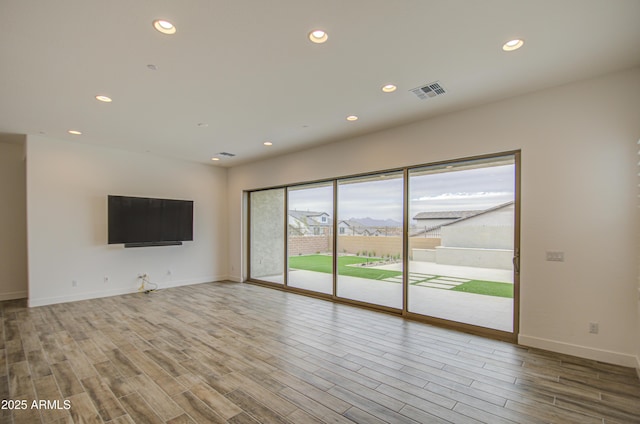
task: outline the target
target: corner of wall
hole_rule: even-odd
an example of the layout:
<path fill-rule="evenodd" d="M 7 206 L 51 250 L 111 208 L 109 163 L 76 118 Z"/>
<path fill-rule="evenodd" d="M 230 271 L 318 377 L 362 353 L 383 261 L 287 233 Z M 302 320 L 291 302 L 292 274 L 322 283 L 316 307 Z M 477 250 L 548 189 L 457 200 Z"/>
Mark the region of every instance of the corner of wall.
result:
<path fill-rule="evenodd" d="M 236 283 L 240 283 L 244 282 L 243 278 L 240 276 L 234 276 L 230 275 L 224 280 L 231 281 Z"/>
<path fill-rule="evenodd" d="M 0 196 L 4 205 L 0 209 L 0 250 L 2 254 L 0 258 L 0 301 L 24 298 L 28 296 L 28 279 L 26 201 L 26 189 L 25 136 L 0 134 Z"/>

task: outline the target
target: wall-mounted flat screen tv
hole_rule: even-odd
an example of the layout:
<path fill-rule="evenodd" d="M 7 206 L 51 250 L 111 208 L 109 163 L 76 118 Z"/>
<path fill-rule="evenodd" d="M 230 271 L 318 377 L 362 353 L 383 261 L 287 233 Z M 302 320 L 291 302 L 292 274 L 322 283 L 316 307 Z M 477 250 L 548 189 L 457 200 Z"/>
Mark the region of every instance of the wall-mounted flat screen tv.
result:
<path fill-rule="evenodd" d="M 183 241 L 193 241 L 193 201 L 135 197 L 112 195 L 108 195 L 108 244 L 123 244 L 127 247 L 159 246 L 172 245 L 181 245 Z"/>

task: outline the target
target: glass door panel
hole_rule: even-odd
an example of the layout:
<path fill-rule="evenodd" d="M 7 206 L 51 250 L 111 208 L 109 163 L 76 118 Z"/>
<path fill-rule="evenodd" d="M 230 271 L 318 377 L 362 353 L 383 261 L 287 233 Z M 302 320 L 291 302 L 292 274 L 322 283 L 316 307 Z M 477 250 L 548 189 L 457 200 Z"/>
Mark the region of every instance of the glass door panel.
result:
<path fill-rule="evenodd" d="M 287 190 L 288 196 L 287 230 L 288 234 L 287 246 L 288 252 L 288 271 L 287 286 L 328 294 L 333 294 L 333 183 L 322 183 L 291 187 Z"/>
<path fill-rule="evenodd" d="M 344 298 L 388 307 L 401 309 L 403 293 L 402 282 L 403 268 L 402 264 L 403 202 L 403 174 L 398 172 L 338 180 L 337 211 L 337 296 Z"/>
<path fill-rule="evenodd" d="M 280 284 L 284 284 L 285 254 L 285 206 L 284 188 L 250 192 L 250 278 Z"/>
<path fill-rule="evenodd" d="M 515 203 L 515 156 L 475 160 L 418 168 L 409 171 L 408 297 L 407 311 L 439 318 L 509 332 L 513 332 L 514 284 L 513 258 L 514 254 Z"/>

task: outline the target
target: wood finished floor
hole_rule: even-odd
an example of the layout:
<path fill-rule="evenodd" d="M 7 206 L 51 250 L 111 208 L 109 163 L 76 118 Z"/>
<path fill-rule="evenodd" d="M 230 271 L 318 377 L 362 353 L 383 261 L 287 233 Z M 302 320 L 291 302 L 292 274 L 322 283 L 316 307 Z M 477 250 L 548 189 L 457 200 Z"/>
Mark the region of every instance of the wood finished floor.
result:
<path fill-rule="evenodd" d="M 634 370 L 518 346 L 408 321 L 399 317 L 256 286 L 236 283 L 212 283 L 162 290 L 148 295 L 135 294 L 28 309 L 24 300 L 1 302 L 0 367 L 0 399 L 28 401 L 27 410 L 0 410 L 0 423 L 23 423 L 329 423 L 640 423 L 640 383 Z M 70 401 L 71 409 L 30 409 L 33 400 Z"/>

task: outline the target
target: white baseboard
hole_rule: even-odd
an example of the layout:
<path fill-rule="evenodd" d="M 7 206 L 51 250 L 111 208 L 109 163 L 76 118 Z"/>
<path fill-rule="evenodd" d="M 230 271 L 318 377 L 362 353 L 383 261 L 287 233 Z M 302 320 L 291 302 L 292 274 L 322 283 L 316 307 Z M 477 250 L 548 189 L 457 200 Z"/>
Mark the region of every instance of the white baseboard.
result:
<path fill-rule="evenodd" d="M 164 289 L 168 288 L 186 286 L 205 283 L 213 282 L 225 280 L 228 276 L 211 276 L 205 277 L 195 279 L 176 281 L 171 281 L 158 283 L 158 289 Z"/>
<path fill-rule="evenodd" d="M 126 287 L 128 288 L 121 288 L 109 290 L 103 290 L 95 292 L 88 292 L 70 295 L 58 296 L 43 298 L 28 298 L 28 307 L 35 307 L 48 305 L 62 303 L 72 302 L 91 299 L 114 296 L 137 292 L 137 288 Z"/>
<path fill-rule="evenodd" d="M 134 287 L 125 287 L 108 290 L 105 290 L 68 295 L 43 298 L 28 298 L 28 306 L 31 307 L 43 306 L 53 304 L 70 302 L 115 296 L 126 294 L 134 293 L 138 292 L 138 286 Z M 224 276 L 211 276 L 194 279 L 157 283 L 157 289 L 163 289 L 217 281 L 227 278 Z"/>
<path fill-rule="evenodd" d="M 628 354 L 567 343 L 531 336 L 519 334 L 518 339 L 518 343 L 525 346 L 533 347 L 551 351 L 612 364 L 624 366 L 639 369 L 640 365 L 640 359 L 636 356 Z"/>
<path fill-rule="evenodd" d="M 231 281 L 239 283 L 243 282 L 243 278 L 242 280 L 241 276 L 228 276 L 224 279 Z"/>
<path fill-rule="evenodd" d="M 28 296 L 28 292 L 26 291 L 14 291 L 16 292 L 12 292 L 0 293 L 0 301 L 11 300 L 27 298 Z"/>

